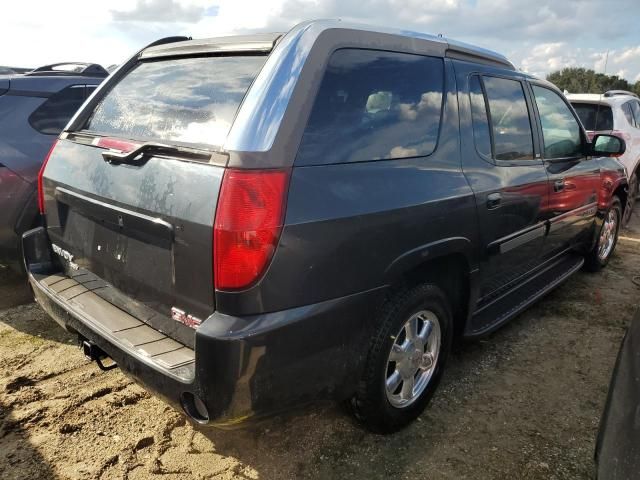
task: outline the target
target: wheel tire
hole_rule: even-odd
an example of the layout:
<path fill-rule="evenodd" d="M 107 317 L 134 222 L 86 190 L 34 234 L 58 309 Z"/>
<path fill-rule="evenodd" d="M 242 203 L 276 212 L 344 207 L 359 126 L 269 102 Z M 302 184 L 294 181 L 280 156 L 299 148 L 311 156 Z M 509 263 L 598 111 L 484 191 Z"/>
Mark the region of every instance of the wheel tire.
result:
<path fill-rule="evenodd" d="M 610 259 L 616 247 L 622 218 L 622 210 L 621 203 L 618 197 L 614 196 L 612 204 L 606 214 L 598 235 L 597 241 L 594 247 L 588 254 L 585 259 L 585 268 L 590 271 L 597 272 L 606 266 Z M 613 238 L 605 234 L 605 228 L 611 228 L 610 219 L 615 219 L 615 223 L 613 226 Z M 603 242 L 612 242 L 609 247 L 603 249 Z"/>
<path fill-rule="evenodd" d="M 627 197 L 627 201 L 625 207 L 622 222 L 623 227 L 627 226 L 632 216 L 635 203 L 638 193 L 638 178 L 635 172 L 630 178 Z"/>
<path fill-rule="evenodd" d="M 357 391 L 351 401 L 352 410 L 358 420 L 368 429 L 377 433 L 392 433 L 406 426 L 422 413 L 432 397 L 441 378 L 451 347 L 453 330 L 451 308 L 444 292 L 437 286 L 430 284 L 422 284 L 391 297 L 384 303 L 377 318 L 378 329 L 371 341 L 364 374 Z M 405 359 L 403 364 L 411 371 L 416 365 L 410 362 L 423 362 L 413 376 L 414 380 L 407 379 L 412 385 L 418 378 L 416 385 L 419 391 L 405 406 L 394 406 L 389 396 L 394 397 L 393 393 L 387 393 L 387 378 L 391 367 L 396 375 L 400 362 L 390 364 L 391 347 L 398 348 L 404 334 L 404 341 L 410 354 L 401 354 L 421 358 Z M 432 326 L 424 337 L 422 349 L 425 353 L 420 357 L 420 345 L 414 345 L 406 333 L 405 327 L 409 320 L 417 317 L 416 332 L 427 331 L 427 322 Z M 438 354 L 432 355 L 428 351 L 436 346 L 436 336 L 439 330 Z M 432 361 L 434 366 L 423 370 Z M 397 389 L 404 388 L 404 379 Z"/>

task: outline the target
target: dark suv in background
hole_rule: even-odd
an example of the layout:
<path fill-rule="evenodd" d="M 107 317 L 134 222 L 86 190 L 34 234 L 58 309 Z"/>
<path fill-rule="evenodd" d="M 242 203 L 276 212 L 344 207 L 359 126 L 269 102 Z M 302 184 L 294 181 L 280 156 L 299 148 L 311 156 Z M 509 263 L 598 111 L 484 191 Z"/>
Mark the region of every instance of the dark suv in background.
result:
<path fill-rule="evenodd" d="M 76 111 L 109 73 L 97 64 L 72 63 L 60 63 L 41 67 L 24 74 L 0 74 L 0 263 L 7 263 L 18 268 L 23 264 L 19 252 L 20 238 L 23 232 L 34 227 L 39 218 L 36 200 L 36 179 L 43 160 L 56 138 Z"/>
<path fill-rule="evenodd" d="M 47 225 L 27 232 L 23 238 L 25 262 L 37 301 L 58 323 L 78 334 L 87 355 L 101 362 L 107 354 L 126 372 L 198 421 L 227 428 L 319 398 L 348 399 L 357 417 L 374 431 L 392 432 L 419 416 L 437 387 L 454 338 L 476 338 L 498 328 L 584 266 L 596 271 L 606 265 L 615 247 L 628 183 L 622 166 L 613 157 L 625 151 L 623 139 L 602 134 L 589 141 L 573 109 L 554 85 L 519 72 L 501 55 L 440 37 L 325 21 L 302 23 L 286 34 L 161 42 L 136 54 L 103 84 L 61 135 L 42 169 L 40 199 Z"/>

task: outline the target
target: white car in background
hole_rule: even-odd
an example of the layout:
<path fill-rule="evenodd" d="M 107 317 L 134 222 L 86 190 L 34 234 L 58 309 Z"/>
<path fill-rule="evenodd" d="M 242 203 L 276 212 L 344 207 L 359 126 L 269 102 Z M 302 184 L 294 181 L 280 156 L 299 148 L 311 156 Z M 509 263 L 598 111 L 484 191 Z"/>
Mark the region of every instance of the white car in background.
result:
<path fill-rule="evenodd" d="M 623 225 L 629 221 L 638 191 L 638 177 L 640 173 L 638 166 L 640 162 L 640 100 L 636 94 L 620 90 L 612 90 L 601 94 L 567 94 L 566 96 L 578 114 L 590 138 L 599 133 L 613 134 L 624 139 L 626 143 L 626 151 L 618 160 L 624 165 L 629 181 L 629 192 L 623 220 Z"/>

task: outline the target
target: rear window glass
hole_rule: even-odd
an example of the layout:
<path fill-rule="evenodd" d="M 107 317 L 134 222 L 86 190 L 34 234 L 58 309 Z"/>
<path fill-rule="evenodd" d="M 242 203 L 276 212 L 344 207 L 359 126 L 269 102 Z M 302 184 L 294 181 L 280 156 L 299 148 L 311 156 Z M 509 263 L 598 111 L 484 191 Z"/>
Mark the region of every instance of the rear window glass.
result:
<path fill-rule="evenodd" d="M 266 60 L 266 56 L 232 56 L 228 57 L 206 57 L 177 59 L 140 63 L 110 90 L 94 111 L 85 128 L 92 131 L 125 138 L 170 141 L 220 146 L 224 143 L 239 105 L 253 80 Z"/>
<path fill-rule="evenodd" d="M 39 106 L 29 117 L 29 122 L 34 129 L 43 134 L 50 135 L 58 135 L 83 103 L 86 97 L 84 85 L 73 85 L 55 93 Z"/>
<path fill-rule="evenodd" d="M 361 49 L 343 49 L 337 51 L 331 56 L 304 133 L 296 162 L 305 165 L 339 163 L 424 156 L 433 152 L 437 142 L 442 107 L 443 87 L 443 59 L 418 55 Z"/>
<path fill-rule="evenodd" d="M 582 103 L 571 103 L 578 115 L 585 129 L 591 131 L 600 131 L 613 130 L 613 116 L 611 108 L 608 106 L 596 104 Z"/>

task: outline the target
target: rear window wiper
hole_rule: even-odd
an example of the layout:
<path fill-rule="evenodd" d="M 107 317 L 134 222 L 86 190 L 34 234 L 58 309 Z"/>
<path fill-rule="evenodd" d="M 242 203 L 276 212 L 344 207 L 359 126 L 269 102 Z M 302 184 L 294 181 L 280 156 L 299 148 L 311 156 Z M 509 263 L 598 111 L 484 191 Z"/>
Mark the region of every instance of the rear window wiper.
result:
<path fill-rule="evenodd" d="M 192 160 L 207 161 L 211 160 L 211 154 L 185 147 L 164 144 L 152 142 L 147 142 L 140 144 L 130 143 L 132 149 L 123 151 L 116 149 L 110 149 L 102 152 L 102 156 L 105 161 L 112 164 L 125 164 L 140 165 L 149 159 L 149 157 L 156 155 L 162 155 L 175 156 Z M 97 146 L 101 146 L 99 142 Z"/>

